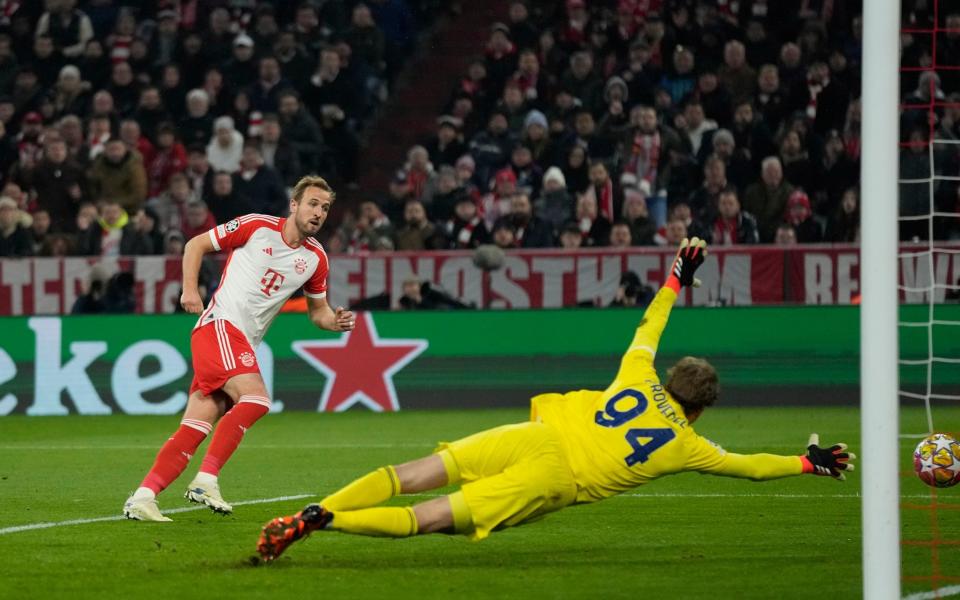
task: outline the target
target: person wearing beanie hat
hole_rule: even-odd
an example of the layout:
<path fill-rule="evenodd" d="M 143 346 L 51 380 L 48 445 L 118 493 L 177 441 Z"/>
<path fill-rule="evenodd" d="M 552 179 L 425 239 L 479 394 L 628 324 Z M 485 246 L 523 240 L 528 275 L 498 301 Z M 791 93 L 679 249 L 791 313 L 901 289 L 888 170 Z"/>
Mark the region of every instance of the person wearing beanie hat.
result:
<path fill-rule="evenodd" d="M 207 147 L 207 159 L 212 169 L 216 171 L 225 171 L 231 173 L 239 171 L 244 141 L 243 135 L 235 129 L 234 120 L 229 116 L 220 116 L 214 122 L 214 135 Z"/>
<path fill-rule="evenodd" d="M 788 198 L 786 213 L 783 220 L 794 227 L 798 243 L 816 243 L 822 241 L 823 233 L 821 226 L 813 216 L 809 197 L 801 188 L 792 192 Z"/>
<path fill-rule="evenodd" d="M 521 137 L 524 144 L 529 147 L 534 161 L 541 165 L 549 164 L 552 161 L 554 152 L 550 148 L 550 134 L 548 121 L 546 116 L 540 110 L 532 110 L 526 114 L 524 121 L 524 126 Z"/>
<path fill-rule="evenodd" d="M 425 145 L 431 163 L 436 167 L 447 165 L 452 166 L 460 156 L 466 152 L 466 147 L 460 136 L 461 119 L 448 115 L 443 115 L 437 119 L 437 129 L 433 138 Z"/>
<path fill-rule="evenodd" d="M 564 223 L 572 219 L 574 210 L 574 199 L 566 187 L 566 181 L 563 173 L 557 166 L 551 166 L 543 176 L 543 185 L 541 194 L 534 203 L 536 213 L 556 231 L 560 230 Z"/>

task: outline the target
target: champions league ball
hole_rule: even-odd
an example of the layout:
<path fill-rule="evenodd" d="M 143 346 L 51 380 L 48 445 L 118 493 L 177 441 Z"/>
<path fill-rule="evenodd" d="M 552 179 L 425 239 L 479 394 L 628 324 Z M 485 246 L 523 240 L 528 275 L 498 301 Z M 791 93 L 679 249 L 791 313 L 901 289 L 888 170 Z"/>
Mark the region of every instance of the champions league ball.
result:
<path fill-rule="evenodd" d="M 938 433 L 927 437 L 918 444 L 914 452 L 914 468 L 919 478 L 928 485 L 939 488 L 951 487 L 960 482 L 960 442 L 946 434 Z"/>

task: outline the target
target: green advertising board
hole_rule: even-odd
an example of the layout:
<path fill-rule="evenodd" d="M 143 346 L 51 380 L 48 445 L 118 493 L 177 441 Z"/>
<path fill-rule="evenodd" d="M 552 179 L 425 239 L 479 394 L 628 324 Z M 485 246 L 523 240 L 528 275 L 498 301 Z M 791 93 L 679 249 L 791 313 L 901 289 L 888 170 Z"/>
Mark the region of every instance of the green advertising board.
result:
<path fill-rule="evenodd" d="M 523 406 L 532 393 L 606 387 L 642 313 L 627 309 L 565 309 L 561 310 L 413 312 L 364 313 L 352 334 L 335 334 L 315 329 L 304 315 L 280 314 L 256 354 L 277 410 L 418 409 L 438 407 Z M 184 315 L 131 315 L 127 316 L 13 317 L 0 319 L 0 414 L 170 414 L 182 411 L 191 380 L 190 335 L 196 317 Z M 855 401 L 859 376 L 859 312 L 857 306 L 812 307 L 674 308 L 656 359 L 661 373 L 677 358 L 689 354 L 709 358 L 721 372 L 723 403 L 830 403 Z M 928 327 L 905 327 L 901 329 L 901 357 L 922 361 L 900 368 L 905 388 L 924 389 L 927 379 Z M 934 355 L 960 357 L 960 337 L 934 327 Z M 960 371 L 955 365 L 932 363 L 934 386 L 960 386 Z M 927 322 L 926 306 L 903 306 L 901 321 Z M 960 305 L 936 305 L 937 320 L 960 320 Z"/>

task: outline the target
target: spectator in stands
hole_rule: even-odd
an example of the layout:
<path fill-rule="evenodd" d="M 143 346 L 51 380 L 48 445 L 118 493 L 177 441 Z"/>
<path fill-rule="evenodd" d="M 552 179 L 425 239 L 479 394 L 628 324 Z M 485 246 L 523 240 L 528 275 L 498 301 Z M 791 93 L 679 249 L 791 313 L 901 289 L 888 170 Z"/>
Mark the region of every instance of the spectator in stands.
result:
<path fill-rule="evenodd" d="M 311 77 L 315 64 L 297 42 L 294 31 L 279 31 L 272 46 L 274 55 L 278 61 L 284 78 L 289 81 L 296 82 L 305 82 Z M 256 47 L 271 47 L 258 43 Z"/>
<path fill-rule="evenodd" d="M 435 135 L 425 146 L 428 152 L 430 162 L 437 168 L 447 165 L 453 165 L 459 157 L 463 155 L 466 150 L 466 146 L 461 139 L 459 130 L 461 123 L 460 119 L 449 115 L 445 115 L 437 118 L 437 130 Z"/>
<path fill-rule="evenodd" d="M 797 245 L 797 238 L 796 231 L 793 226 L 787 223 L 778 224 L 774 238 L 773 243 L 777 245 Z"/>
<path fill-rule="evenodd" d="M 184 144 L 188 147 L 193 144 L 206 145 L 210 139 L 213 129 L 213 116 L 209 113 L 210 103 L 209 95 L 202 89 L 197 88 L 190 91 L 186 96 L 187 116 L 179 122 L 178 127 Z"/>
<path fill-rule="evenodd" d="M 574 221 L 569 221 L 563 225 L 559 235 L 559 246 L 566 250 L 572 250 L 579 249 L 582 245 L 584 238 L 579 228 L 578 224 Z"/>
<path fill-rule="evenodd" d="M 65 57 L 72 58 L 79 57 L 84 51 L 88 42 L 94 37 L 94 31 L 89 17 L 82 11 L 75 8 L 76 0 L 60 0 L 46 3 L 47 11 L 42 14 L 37 24 L 35 32 L 36 37 L 49 36 L 53 40 L 56 47 Z"/>
<path fill-rule="evenodd" d="M 65 143 L 67 147 L 68 157 L 73 160 L 78 162 L 85 163 L 87 152 L 83 135 L 83 126 L 80 118 L 75 115 L 66 115 L 57 123 L 57 129 L 61 138 Z M 0 170 L 8 171 L 4 167 L 3 162 L 0 160 Z M 5 140 L 7 136 L 3 136 L 0 140 Z M 0 131 L 2 131 L 2 125 L 0 125 Z"/>
<path fill-rule="evenodd" d="M 510 200 L 517 191 L 515 173 L 509 168 L 503 168 L 496 173 L 494 186 L 492 191 L 481 198 L 480 209 L 488 228 L 492 230 L 496 220 L 510 212 Z"/>
<path fill-rule="evenodd" d="M 32 213 L 32 222 L 29 230 L 32 246 L 32 254 L 37 256 L 41 254 L 50 234 L 51 220 L 49 212 L 45 210 L 37 210 Z"/>
<path fill-rule="evenodd" d="M 65 65 L 60 69 L 56 85 L 52 93 L 52 101 L 53 115 L 58 118 L 68 115 L 84 115 L 90 101 L 89 92 L 89 83 L 82 81 L 80 69 L 73 65 Z"/>
<path fill-rule="evenodd" d="M 277 111 L 280 93 L 290 87 L 290 83 L 282 77 L 278 60 L 272 54 L 260 58 L 258 65 L 258 79 L 246 89 L 252 109 L 264 113 Z"/>
<path fill-rule="evenodd" d="M 365 3 L 361 2 L 354 6 L 351 16 L 351 25 L 346 31 L 344 35 L 345 40 L 353 51 L 354 58 L 361 61 L 379 75 L 385 70 L 384 55 L 385 41 L 383 32 L 377 27 L 369 7 Z"/>
<path fill-rule="evenodd" d="M 630 227 L 632 244 L 638 246 L 644 246 L 653 245 L 657 227 L 650 218 L 646 202 L 646 198 L 649 193 L 649 184 L 645 181 L 638 184 L 634 176 L 626 173 L 621 180 L 624 198 L 622 212 L 622 220 Z"/>
<path fill-rule="evenodd" d="M 234 186 L 239 196 L 245 199 L 246 204 L 250 207 L 252 212 L 281 217 L 287 215 L 289 209 L 288 205 L 289 201 L 282 180 L 277 172 L 264 164 L 263 159 L 257 146 L 253 144 L 249 144 L 244 147 L 240 164 L 240 171 L 234 175 Z"/>
<path fill-rule="evenodd" d="M 751 98 L 755 92 L 757 84 L 757 74 L 747 61 L 746 48 L 743 43 L 737 40 L 731 40 L 724 46 L 724 63 L 719 72 L 719 78 L 723 86 L 737 102 Z"/>
<path fill-rule="evenodd" d="M 485 49 L 486 63 L 486 69 L 488 77 L 488 84 L 490 89 L 501 90 L 507 80 L 515 71 L 517 63 L 517 49 L 509 38 L 510 30 L 504 23 L 496 22 L 491 27 L 491 32 Z"/>
<path fill-rule="evenodd" d="M 648 199 L 648 205 L 652 216 L 658 226 L 666 222 L 667 203 L 666 192 L 671 175 L 671 165 L 673 154 L 682 152 L 680 138 L 674 130 L 658 123 L 656 111 L 652 107 L 640 106 L 632 108 L 630 118 L 631 128 L 622 143 L 623 158 L 625 165 L 624 170 L 635 175 L 639 181 L 644 180 L 651 185 L 651 195 Z"/>
<path fill-rule="evenodd" d="M 235 89 L 241 89 L 249 87 L 258 76 L 258 66 L 254 56 L 254 41 L 249 35 L 242 33 L 235 37 L 232 43 L 231 59 L 223 66 L 223 77 Z"/>
<path fill-rule="evenodd" d="M 481 185 L 486 186 L 496 171 L 506 164 L 514 139 L 508 128 L 508 118 L 506 114 L 496 109 L 490 114 L 486 130 L 479 133 L 471 140 L 469 146 L 470 152 L 476 163 L 476 175 Z"/>
<path fill-rule="evenodd" d="M 506 250 L 516 248 L 516 233 L 512 225 L 506 221 L 500 221 L 493 230 L 491 236 L 494 245 L 501 249 Z"/>
<path fill-rule="evenodd" d="M 361 97 L 346 73 L 341 69 L 341 58 L 334 47 L 328 46 L 322 49 L 317 69 L 302 93 L 305 105 L 310 107 L 316 120 L 322 126 L 324 142 L 331 147 L 339 176 L 349 185 L 355 184 L 357 176 L 356 166 L 359 149 L 359 143 L 353 129 L 353 123 L 363 110 Z"/>
<path fill-rule="evenodd" d="M 584 195 L 592 196 L 597 204 L 600 215 L 611 222 L 619 218 L 619 212 L 622 207 L 623 196 L 619 184 L 613 180 L 605 163 L 599 161 L 591 163 L 589 171 L 590 184 Z"/>
<path fill-rule="evenodd" d="M 839 207 L 843 194 L 852 187 L 856 185 L 859 179 L 859 165 L 847 156 L 843 140 L 839 132 L 832 129 L 827 135 L 824 143 L 823 154 L 818 167 L 815 180 L 817 184 L 814 205 L 815 212 L 822 217 L 828 217 L 833 215 Z"/>
<path fill-rule="evenodd" d="M 474 249 L 481 245 L 490 243 L 490 234 L 483 220 L 478 213 L 476 204 L 473 199 L 466 195 L 462 195 L 457 199 L 452 217 L 445 222 L 445 232 L 451 249 Z"/>
<path fill-rule="evenodd" d="M 508 167 L 513 171 L 517 179 L 517 188 L 522 191 L 533 197 L 539 196 L 540 190 L 542 184 L 543 170 L 534 162 L 531 149 L 524 144 L 518 142 L 512 149 L 510 163 Z"/>
<path fill-rule="evenodd" d="M 664 240 L 664 245 L 668 247 L 674 246 L 684 239 L 688 237 L 688 230 L 686 222 L 680 216 L 673 216 L 666 224 Z"/>
<path fill-rule="evenodd" d="M 303 172 L 300 165 L 299 156 L 290 143 L 282 134 L 279 118 L 276 114 L 271 113 L 264 116 L 262 127 L 262 133 L 260 141 L 260 149 L 265 165 L 276 170 L 287 187 L 292 187 L 301 176 Z"/>
<path fill-rule="evenodd" d="M 444 223 L 452 217 L 458 200 L 462 197 L 469 197 L 465 189 L 459 186 L 455 169 L 448 165 L 440 168 L 432 184 L 425 194 L 429 217 L 433 222 Z"/>
<path fill-rule="evenodd" d="M 84 294 L 78 297 L 71 309 L 71 314 L 99 314 L 104 312 L 103 298 L 106 286 L 109 276 L 106 266 L 102 263 L 97 263 L 92 266 L 88 276 Z"/>
<path fill-rule="evenodd" d="M 302 169 L 307 172 L 314 172 L 320 169 L 321 165 L 325 162 L 323 136 L 320 126 L 307 110 L 302 107 L 299 97 L 295 91 L 287 90 L 279 95 L 279 116 L 282 134 L 291 144 L 296 151 Z"/>
<path fill-rule="evenodd" d="M 649 286 L 643 285 L 636 273 L 632 271 L 625 271 L 621 276 L 618 288 L 614 297 L 609 306 L 614 307 L 629 307 L 646 306 L 651 302 L 654 296 L 654 290 Z"/>
<path fill-rule="evenodd" d="M 603 88 L 603 82 L 594 71 L 593 59 L 590 53 L 584 50 L 571 53 L 568 70 L 563 74 L 560 80 L 560 85 L 580 101 L 583 107 L 589 110 L 596 110 L 601 104 Z"/>
<path fill-rule="evenodd" d="M 554 246 L 553 231 L 551 225 L 534 214 L 530 198 L 526 193 L 519 192 L 510 197 L 510 213 L 501 217 L 501 221 L 507 221 L 513 228 L 516 246 L 526 248 L 545 248 Z"/>
<path fill-rule="evenodd" d="M 728 127 L 732 119 L 733 105 L 730 93 L 721 85 L 717 75 L 714 71 L 703 71 L 698 75 L 697 88 L 693 94 L 700 102 L 703 107 L 706 119 L 716 121 L 720 127 Z M 749 97 L 746 101 L 750 101 Z"/>
<path fill-rule="evenodd" d="M 711 151 L 707 154 L 708 158 L 714 156 L 721 160 L 725 167 L 725 176 L 731 184 L 739 190 L 745 189 L 752 181 L 755 170 L 749 159 L 745 157 L 744 153 L 738 152 L 735 139 L 732 132 L 726 129 L 719 129 L 714 132 L 710 139 Z"/>
<path fill-rule="evenodd" d="M 187 203 L 184 213 L 184 221 L 181 227 L 181 230 L 188 241 L 194 237 L 205 234 L 217 224 L 211 212 L 203 201 L 193 200 Z"/>
<path fill-rule="evenodd" d="M 814 189 L 816 185 L 816 175 L 815 168 L 804 145 L 800 132 L 794 129 L 785 132 L 781 141 L 779 154 L 783 167 L 784 177 L 792 186 L 807 189 Z"/>
<path fill-rule="evenodd" d="M 599 214 L 595 196 L 585 194 L 578 197 L 576 207 L 575 218 L 582 240 L 581 245 L 587 247 L 604 246 L 609 239 L 609 233 L 611 225 L 610 221 L 601 214 Z"/>
<path fill-rule="evenodd" d="M 121 121 L 119 129 L 119 136 L 129 150 L 133 150 L 139 153 L 143 160 L 145 169 L 153 159 L 155 152 L 154 144 L 142 134 L 139 123 L 135 120 L 131 118 Z"/>
<path fill-rule="evenodd" d="M 765 64 L 760 69 L 757 82 L 758 92 L 756 98 L 757 109 L 766 125 L 770 131 L 777 131 L 788 109 L 786 100 L 782 91 L 778 67 L 772 64 Z"/>
<path fill-rule="evenodd" d="M 149 197 L 154 197 L 166 190 L 171 176 L 175 173 L 186 171 L 188 161 L 187 152 L 183 145 L 177 141 L 175 128 L 169 123 L 161 123 L 156 131 L 156 147 L 152 157 L 149 161 L 147 167 Z"/>
<path fill-rule="evenodd" d="M 253 212 L 263 212 L 254 209 L 251 203 L 253 199 L 250 195 L 239 193 L 237 189 L 240 181 L 239 177 L 223 171 L 214 173 L 210 189 L 203 196 L 203 201 L 217 224 L 222 224 L 240 216 Z"/>
<path fill-rule="evenodd" d="M 388 251 L 394 249 L 394 231 L 393 226 L 388 217 L 383 213 L 375 202 L 365 200 L 360 206 L 359 214 L 348 242 L 349 252 L 368 251 Z"/>
<path fill-rule="evenodd" d="M 239 171 L 244 145 L 244 136 L 236 130 L 234 120 L 228 116 L 220 116 L 214 123 L 214 135 L 207 147 L 207 161 L 214 170 L 232 173 Z"/>
<path fill-rule="evenodd" d="M 793 226 L 798 243 L 816 243 L 822 241 L 823 235 L 823 230 L 820 224 L 814 216 L 811 207 L 809 198 L 803 190 L 797 189 L 792 192 L 788 199 L 787 210 L 784 220 Z"/>
<path fill-rule="evenodd" d="M 103 154 L 95 159 L 89 171 L 91 196 L 96 199 L 106 199 L 118 202 L 128 214 L 135 214 L 146 200 L 147 188 L 146 174 L 140 154 L 134 150 L 129 150 L 119 137 L 114 137 L 107 142 Z"/>
<path fill-rule="evenodd" d="M 706 119 L 703 106 L 698 100 L 690 100 L 686 104 L 681 115 L 674 119 L 685 150 L 694 157 L 699 157 L 705 137 L 712 136 L 712 132 L 718 129 L 718 124 L 714 121 Z"/>
<path fill-rule="evenodd" d="M 507 116 L 508 128 L 512 133 L 517 134 L 521 132 L 525 116 L 530 108 L 525 99 L 519 83 L 515 80 L 511 79 L 505 85 L 503 92 L 495 107 Z"/>
<path fill-rule="evenodd" d="M 631 228 L 629 224 L 623 221 L 616 221 L 611 227 L 609 235 L 609 246 L 615 248 L 628 248 L 633 244 Z"/>
<path fill-rule="evenodd" d="M 190 201 L 194 199 L 188 177 L 184 173 L 176 172 L 171 175 L 167 188 L 163 193 L 148 200 L 146 204 L 157 216 L 160 229 L 164 231 L 179 230 L 183 223 L 186 205 Z"/>
<path fill-rule="evenodd" d="M 438 231 L 435 225 L 428 220 L 426 210 L 422 202 L 416 199 L 411 199 L 406 202 L 404 210 L 404 225 L 395 232 L 394 247 L 398 250 L 424 250 L 442 247 L 442 243 L 438 244 Z"/>
<path fill-rule="evenodd" d="M 9 174 L 12 166 L 16 164 L 19 158 L 19 154 L 16 143 L 12 136 L 8 135 L 6 125 L 0 119 L 0 174 Z"/>
<path fill-rule="evenodd" d="M 571 193 L 578 195 L 586 192 L 590 185 L 590 167 L 587 155 L 586 148 L 580 144 L 574 144 L 569 149 L 562 167 L 562 173 L 569 189 Z"/>
<path fill-rule="evenodd" d="M 78 232 L 78 253 L 82 255 L 91 255 L 107 257 L 113 257 L 129 255 L 146 255 L 154 253 L 150 238 L 139 231 L 119 201 L 114 198 L 107 198 L 102 203 L 102 217 L 90 222 L 88 227 Z"/>
<path fill-rule="evenodd" d="M 68 159 L 66 145 L 62 140 L 52 139 L 45 144 L 43 158 L 35 168 L 25 170 L 20 173 L 20 177 L 12 176 L 23 188 L 34 190 L 38 208 L 48 212 L 52 220 L 51 231 L 56 232 L 73 232 L 78 205 L 84 197 L 83 189 L 87 183 L 83 169 L 74 162 Z"/>
<path fill-rule="evenodd" d="M 133 71 L 128 62 L 114 63 L 111 72 L 110 84 L 106 87 L 114 101 L 115 109 L 120 116 L 125 117 L 131 115 L 136 108 L 139 98 L 139 84 L 135 81 Z"/>
<path fill-rule="evenodd" d="M 33 252 L 33 245 L 29 230 L 21 224 L 21 214 L 16 202 L 9 197 L 4 196 L 0 198 L 0 257 L 9 257 L 13 258 L 31 256 Z"/>
<path fill-rule="evenodd" d="M 535 214 L 549 224 L 555 232 L 559 232 L 565 223 L 573 219 L 574 205 L 574 200 L 568 191 L 563 173 L 557 166 L 551 166 L 543 176 L 542 192 L 534 202 Z"/>
<path fill-rule="evenodd" d="M 421 200 L 426 204 L 428 200 L 426 196 L 426 192 L 432 185 L 436 176 L 434 170 L 434 165 L 430 162 L 428 152 L 423 146 L 415 145 L 408 150 L 407 156 L 407 160 L 403 168 L 410 186 L 413 197 Z"/>
<path fill-rule="evenodd" d="M 783 221 L 787 206 L 787 201 L 794 188 L 784 179 L 782 166 L 779 158 L 772 156 L 763 160 L 760 180 L 748 187 L 744 197 L 743 208 L 755 216 L 757 220 L 761 242 L 766 243 L 773 241 L 777 226 Z"/>
<path fill-rule="evenodd" d="M 145 136 L 153 142 L 157 142 L 158 130 L 159 126 L 171 121 L 173 117 L 163 104 L 163 99 L 159 88 L 151 85 L 141 89 L 137 108 L 132 116 L 139 124 Z"/>
<path fill-rule="evenodd" d="M 853 186 L 844 192 L 839 206 L 828 222 L 824 241 L 836 243 L 849 243 L 858 242 L 860 234 L 859 203 L 859 191 Z"/>
<path fill-rule="evenodd" d="M 672 56 L 672 68 L 665 73 L 659 83 L 668 93 L 673 103 L 678 104 L 694 89 L 695 81 L 695 57 L 691 50 L 685 46 L 679 45 L 674 50 Z"/>
<path fill-rule="evenodd" d="M 703 169 L 704 177 L 702 186 L 689 196 L 687 203 L 695 216 L 700 219 L 710 222 L 716 214 L 718 201 L 720 194 L 729 187 L 726 175 L 726 167 L 722 159 L 716 156 L 712 156 L 707 160 Z"/>
<path fill-rule="evenodd" d="M 711 245 L 724 245 L 755 244 L 759 242 L 759 236 L 756 220 L 751 214 L 742 210 L 736 190 L 732 188 L 725 188 L 719 195 L 716 210 L 706 219 L 700 222 L 696 228 Z"/>
<path fill-rule="evenodd" d="M 156 212 L 147 206 L 138 211 L 133 220 L 137 233 L 149 240 L 150 254 L 162 254 L 164 249 L 165 242 L 163 234 L 160 227 L 159 218 Z"/>

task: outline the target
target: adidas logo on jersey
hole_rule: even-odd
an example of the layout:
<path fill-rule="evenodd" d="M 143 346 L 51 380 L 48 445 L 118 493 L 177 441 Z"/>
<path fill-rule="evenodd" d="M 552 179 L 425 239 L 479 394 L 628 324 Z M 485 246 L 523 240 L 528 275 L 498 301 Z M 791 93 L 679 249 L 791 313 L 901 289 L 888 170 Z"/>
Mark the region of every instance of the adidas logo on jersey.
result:
<path fill-rule="evenodd" d="M 268 247 L 262 249 L 265 254 L 272 256 L 272 248 Z"/>

